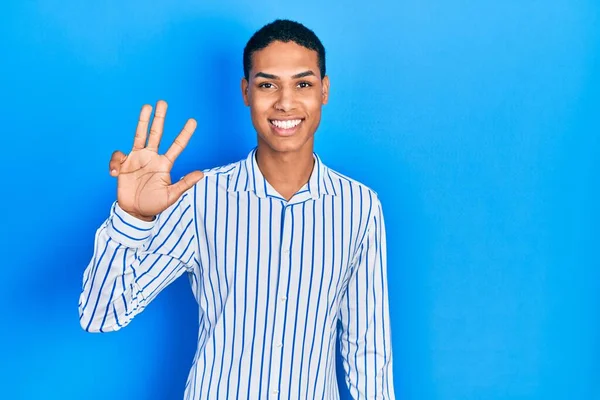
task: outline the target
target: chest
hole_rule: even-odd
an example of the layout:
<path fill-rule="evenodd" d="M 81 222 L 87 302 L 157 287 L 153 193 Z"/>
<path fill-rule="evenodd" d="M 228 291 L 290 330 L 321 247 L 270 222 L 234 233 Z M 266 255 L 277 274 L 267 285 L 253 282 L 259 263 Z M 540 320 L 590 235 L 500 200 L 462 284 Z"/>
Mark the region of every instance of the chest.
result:
<path fill-rule="evenodd" d="M 365 228 L 366 219 L 359 208 L 350 208 L 332 196 L 325 196 L 318 200 L 308 200 L 300 203 L 290 204 L 271 198 L 258 198 L 250 192 L 225 194 L 218 202 L 216 207 L 204 207 L 198 210 L 198 224 L 197 228 L 200 270 L 199 279 L 215 293 L 216 301 L 222 304 L 231 298 L 253 301 L 257 304 L 270 298 L 293 299 L 298 306 L 309 307 L 311 302 L 316 302 L 329 311 L 333 310 L 351 275 L 353 257 Z M 210 303 L 210 295 L 206 295 L 206 301 Z"/>

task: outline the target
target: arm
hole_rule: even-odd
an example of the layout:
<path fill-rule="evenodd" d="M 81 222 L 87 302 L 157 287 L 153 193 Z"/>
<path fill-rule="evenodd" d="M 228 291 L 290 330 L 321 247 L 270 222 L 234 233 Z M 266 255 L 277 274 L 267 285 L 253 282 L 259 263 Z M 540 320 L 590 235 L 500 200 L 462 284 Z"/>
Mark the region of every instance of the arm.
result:
<path fill-rule="evenodd" d="M 353 274 L 349 280 L 346 291 L 341 300 L 339 317 L 341 322 L 340 349 L 346 374 L 345 381 L 353 398 L 390 400 L 395 398 L 393 381 L 391 335 L 388 302 L 386 244 L 385 226 L 380 202 L 376 200 L 373 214 L 370 220 L 365 237 L 359 249 Z"/>
<path fill-rule="evenodd" d="M 192 269 L 197 244 L 195 240 L 194 207 L 190 198 L 194 196 L 190 189 L 204 176 L 199 170 L 188 174 L 172 185 L 170 173 L 174 162 L 186 146 L 196 127 L 196 120 L 190 119 L 164 155 L 157 154 L 167 109 L 166 101 L 158 101 L 150 132 L 147 132 L 152 109 L 148 104 L 142 107 L 131 152 L 127 155 L 119 151 L 114 152 L 109 167 L 111 175 L 117 177 L 117 199 L 110 216 L 97 232 L 93 257 L 84 273 L 83 286 L 79 304 L 80 325 L 87 331 L 100 332 L 117 330 L 126 325 L 154 299 L 162 289 L 188 269 Z"/>
<path fill-rule="evenodd" d="M 139 313 L 167 286 L 187 270 L 192 269 L 197 247 L 195 236 L 194 211 L 190 199 L 193 195 L 193 191 L 187 191 L 176 203 L 160 214 L 151 222 L 142 221 L 123 211 L 116 202 L 109 217 L 96 233 L 94 254 L 83 276 L 83 287 L 79 303 L 80 322 L 83 329 L 90 332 L 100 332 L 115 331 L 127 325 Z"/>

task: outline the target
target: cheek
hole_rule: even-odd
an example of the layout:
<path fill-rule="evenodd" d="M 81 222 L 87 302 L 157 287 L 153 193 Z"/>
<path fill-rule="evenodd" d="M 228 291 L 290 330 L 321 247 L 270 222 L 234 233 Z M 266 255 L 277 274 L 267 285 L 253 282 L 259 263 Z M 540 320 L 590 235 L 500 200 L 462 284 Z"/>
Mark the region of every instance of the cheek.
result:
<path fill-rule="evenodd" d="M 308 108 L 312 110 L 320 109 L 322 105 L 322 99 L 323 101 L 322 95 L 320 91 L 315 91 L 315 92 L 311 94 L 310 98 L 308 98 L 306 103 Z"/>
<path fill-rule="evenodd" d="M 306 109 L 310 114 L 313 117 L 319 117 L 321 112 L 322 103 L 322 99 L 320 95 L 318 96 L 311 96 L 311 98 L 306 100 L 305 105 Z"/>
<path fill-rule="evenodd" d="M 265 115 L 272 107 L 272 102 L 267 98 L 261 97 L 263 98 L 255 98 L 250 104 L 253 117 L 260 117 Z"/>

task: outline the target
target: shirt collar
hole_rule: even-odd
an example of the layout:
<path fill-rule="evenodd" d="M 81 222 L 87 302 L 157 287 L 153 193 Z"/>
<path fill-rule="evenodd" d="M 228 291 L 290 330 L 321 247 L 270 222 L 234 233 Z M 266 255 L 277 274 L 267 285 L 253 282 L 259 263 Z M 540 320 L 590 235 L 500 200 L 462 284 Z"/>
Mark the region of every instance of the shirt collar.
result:
<path fill-rule="evenodd" d="M 260 170 L 256 160 L 256 152 L 257 148 L 253 148 L 245 159 L 238 162 L 236 170 L 232 174 L 228 186 L 228 192 L 253 191 L 259 198 L 265 198 L 269 196 L 281 197 L 277 193 L 267 181 Z M 337 194 L 332 181 L 329 168 L 324 165 L 318 155 L 313 152 L 313 157 L 315 161 L 314 167 L 308 182 L 298 191 L 298 194 L 302 192 L 307 191 L 310 197 L 315 200 L 320 198 L 322 194 L 329 195 L 335 195 Z"/>

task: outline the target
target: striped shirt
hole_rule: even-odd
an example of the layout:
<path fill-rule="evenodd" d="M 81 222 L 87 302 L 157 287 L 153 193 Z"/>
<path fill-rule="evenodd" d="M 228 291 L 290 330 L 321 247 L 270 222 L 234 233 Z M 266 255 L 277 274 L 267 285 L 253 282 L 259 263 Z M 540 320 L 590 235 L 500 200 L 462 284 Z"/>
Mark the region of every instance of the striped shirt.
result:
<path fill-rule="evenodd" d="M 336 340 L 339 340 L 347 388 L 355 399 L 394 399 L 391 340 L 386 271 L 386 236 L 381 204 L 374 190 L 325 166 L 317 155 L 309 181 L 287 202 L 260 173 L 253 148 L 245 160 L 205 171 L 205 177 L 151 223 L 139 220 L 124 212 L 115 202 L 109 217 L 96 233 L 94 255 L 84 274 L 79 306 L 81 326 L 88 332 L 116 331 L 125 326 L 157 296 L 159 292 L 181 275 L 187 273 L 199 310 L 199 327 L 197 349 L 185 388 L 184 399 L 339 399 L 336 375 Z"/>

